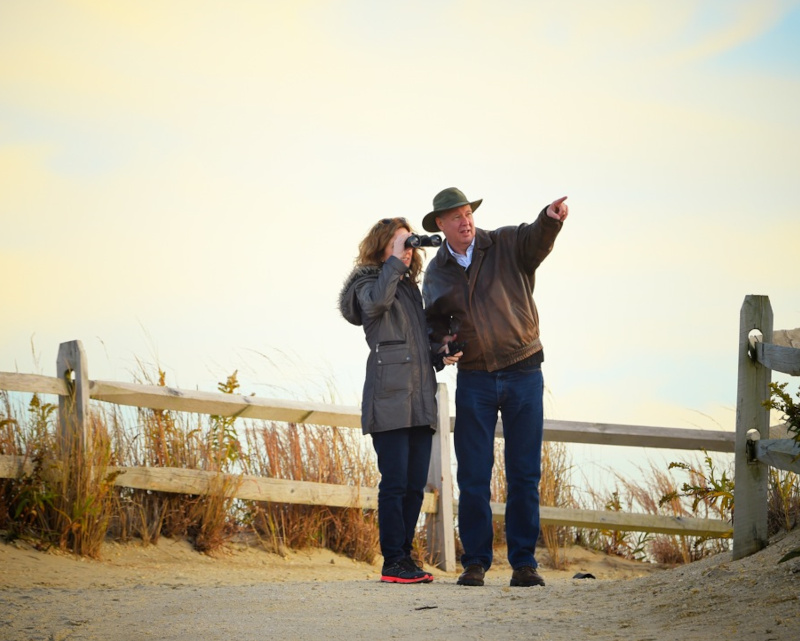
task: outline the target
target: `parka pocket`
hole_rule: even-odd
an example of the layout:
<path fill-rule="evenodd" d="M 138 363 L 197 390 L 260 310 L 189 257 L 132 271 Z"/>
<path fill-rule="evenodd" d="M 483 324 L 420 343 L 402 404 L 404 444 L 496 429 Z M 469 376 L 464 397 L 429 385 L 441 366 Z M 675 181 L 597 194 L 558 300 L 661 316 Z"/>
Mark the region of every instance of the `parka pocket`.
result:
<path fill-rule="evenodd" d="M 412 362 L 410 350 L 406 342 L 391 341 L 377 345 L 376 352 L 377 371 L 376 378 L 376 396 L 383 397 L 410 391 L 412 379 Z"/>

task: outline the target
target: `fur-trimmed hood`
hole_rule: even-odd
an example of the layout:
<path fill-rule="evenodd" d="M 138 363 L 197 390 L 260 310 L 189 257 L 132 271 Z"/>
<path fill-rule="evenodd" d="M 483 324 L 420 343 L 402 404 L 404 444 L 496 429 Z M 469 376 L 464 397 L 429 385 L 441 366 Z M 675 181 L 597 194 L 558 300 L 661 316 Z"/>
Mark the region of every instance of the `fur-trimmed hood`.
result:
<path fill-rule="evenodd" d="M 345 280 L 339 295 L 338 305 L 340 313 L 349 322 L 354 325 L 362 326 L 361 312 L 357 300 L 355 284 L 359 281 L 366 278 L 371 279 L 377 279 L 381 271 L 381 267 L 374 265 L 361 265 L 355 267 L 350 274 Z"/>

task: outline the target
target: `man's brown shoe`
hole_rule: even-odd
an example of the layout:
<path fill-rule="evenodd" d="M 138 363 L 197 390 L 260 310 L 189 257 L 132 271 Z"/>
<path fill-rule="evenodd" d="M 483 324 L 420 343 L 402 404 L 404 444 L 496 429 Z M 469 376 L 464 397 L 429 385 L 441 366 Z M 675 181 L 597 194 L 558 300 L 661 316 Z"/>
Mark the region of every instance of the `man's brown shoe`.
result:
<path fill-rule="evenodd" d="M 480 565 L 474 564 L 466 567 L 464 571 L 457 580 L 457 585 L 474 586 L 484 586 L 485 569 Z"/>
<path fill-rule="evenodd" d="M 524 566 L 513 571 L 510 583 L 511 586 L 522 587 L 545 586 L 545 581 L 533 567 L 529 566 Z"/>

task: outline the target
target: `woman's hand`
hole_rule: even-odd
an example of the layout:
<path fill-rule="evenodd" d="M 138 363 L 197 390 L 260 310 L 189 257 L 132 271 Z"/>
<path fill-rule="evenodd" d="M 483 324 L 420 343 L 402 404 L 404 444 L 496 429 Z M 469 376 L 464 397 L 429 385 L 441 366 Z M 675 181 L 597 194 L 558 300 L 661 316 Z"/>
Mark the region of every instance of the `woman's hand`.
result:
<path fill-rule="evenodd" d="M 395 236 L 392 249 L 392 255 L 401 260 L 403 260 L 412 254 L 414 249 L 405 247 L 405 240 L 412 234 L 406 230 L 401 228 Z"/>
<path fill-rule="evenodd" d="M 392 256 L 396 257 L 404 263 L 406 267 L 410 267 L 412 260 L 414 250 L 409 247 L 405 247 L 405 241 L 412 234 L 406 229 L 401 227 L 397 229 L 392 239 L 387 244 L 384 250 L 382 261 L 384 262 Z"/>

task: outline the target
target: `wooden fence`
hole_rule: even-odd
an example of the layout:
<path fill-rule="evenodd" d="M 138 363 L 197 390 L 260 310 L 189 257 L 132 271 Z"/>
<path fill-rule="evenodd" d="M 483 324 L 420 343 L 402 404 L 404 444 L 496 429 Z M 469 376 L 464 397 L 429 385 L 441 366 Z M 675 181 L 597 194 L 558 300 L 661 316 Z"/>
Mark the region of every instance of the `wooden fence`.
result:
<path fill-rule="evenodd" d="M 0 390 L 57 395 L 59 399 L 59 442 L 64 446 L 69 443 L 82 447 L 86 443 L 89 399 L 126 406 L 313 425 L 360 428 L 360 409 L 356 407 L 294 402 L 246 396 L 185 390 L 159 386 L 89 380 L 86 356 L 79 340 L 61 344 L 58 355 L 56 377 L 0 372 Z M 724 452 L 739 451 L 739 432 L 565 421 L 545 420 L 544 437 L 547 441 Z M 439 383 L 437 395 L 439 411 L 438 427 L 433 444 L 428 486 L 422 509 L 427 516 L 428 548 L 435 564 L 445 571 L 455 571 L 454 515 L 457 509 L 451 471 L 451 437 L 455 419 L 449 415 L 448 388 Z M 733 527 L 726 521 L 541 506 L 541 524 L 595 529 L 637 531 L 682 535 L 729 536 Z M 230 496 L 241 499 L 272 502 L 375 509 L 377 505 L 377 488 L 345 486 L 240 475 L 232 477 Z M 129 488 L 190 494 L 204 494 L 212 491 L 220 477 L 214 472 L 177 468 L 117 468 L 116 485 Z M 22 457 L 0 456 L 0 478 L 16 478 L 32 471 L 31 463 Z M 495 519 L 504 519 L 504 504 L 491 504 Z M 502 439 L 502 423 L 498 421 L 496 435 Z"/>
<path fill-rule="evenodd" d="M 800 376 L 800 330 L 773 332 L 773 313 L 768 296 L 749 295 L 745 298 L 740 314 L 735 464 L 735 514 L 733 536 L 733 558 L 737 559 L 754 553 L 767 545 L 767 493 L 770 466 L 789 471 L 800 473 L 800 443 L 790 438 L 770 438 L 769 421 L 769 410 L 765 403 L 769 400 L 771 375 L 772 370 L 795 376 Z"/>

